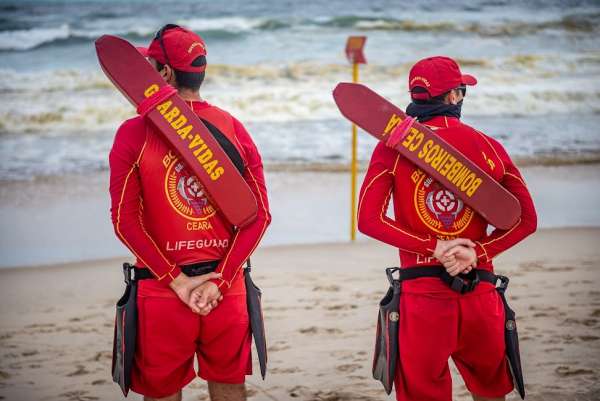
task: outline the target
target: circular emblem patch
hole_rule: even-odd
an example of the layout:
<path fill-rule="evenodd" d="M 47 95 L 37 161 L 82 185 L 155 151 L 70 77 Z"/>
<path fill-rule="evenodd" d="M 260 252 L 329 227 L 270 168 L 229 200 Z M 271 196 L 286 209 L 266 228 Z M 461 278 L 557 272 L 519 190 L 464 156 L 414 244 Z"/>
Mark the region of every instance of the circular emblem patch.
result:
<path fill-rule="evenodd" d="M 516 326 L 516 324 L 514 320 L 507 320 L 506 323 L 506 329 L 510 331 L 515 330 Z"/>
<path fill-rule="evenodd" d="M 214 215 L 216 211 L 209 201 L 204 192 L 204 189 L 195 176 L 189 173 L 185 165 L 180 161 L 176 159 L 171 163 L 167 169 L 165 177 L 165 191 L 172 207 L 181 215 L 191 220 L 197 221 L 206 219 Z"/>
<path fill-rule="evenodd" d="M 460 233 L 467 227 L 473 216 L 473 210 L 467 206 L 452 192 L 442 186 L 430 176 L 422 175 L 416 184 L 414 196 L 414 203 L 417 214 L 424 224 L 437 233 L 445 235 L 456 235 Z"/>
<path fill-rule="evenodd" d="M 390 321 L 395 322 L 399 320 L 399 313 L 395 312 L 391 312 L 389 316 L 390 320 Z"/>

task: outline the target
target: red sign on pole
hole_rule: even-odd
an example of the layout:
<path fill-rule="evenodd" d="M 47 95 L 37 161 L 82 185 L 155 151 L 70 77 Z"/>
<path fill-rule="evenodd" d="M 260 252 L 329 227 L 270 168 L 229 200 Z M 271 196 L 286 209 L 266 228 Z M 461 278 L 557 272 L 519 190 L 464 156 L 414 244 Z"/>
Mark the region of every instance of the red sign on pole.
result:
<path fill-rule="evenodd" d="M 345 52 L 348 59 L 350 63 L 355 64 L 366 64 L 367 62 L 363 52 L 367 37 L 365 36 L 349 36 L 347 42 Z"/>

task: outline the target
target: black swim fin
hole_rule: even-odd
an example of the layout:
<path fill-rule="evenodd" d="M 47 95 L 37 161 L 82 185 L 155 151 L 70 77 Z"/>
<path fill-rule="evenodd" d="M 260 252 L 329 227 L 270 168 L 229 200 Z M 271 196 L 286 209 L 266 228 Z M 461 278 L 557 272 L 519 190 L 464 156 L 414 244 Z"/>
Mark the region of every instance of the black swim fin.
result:
<path fill-rule="evenodd" d="M 390 287 L 384 297 L 380 302 L 377 325 L 377 330 L 372 372 L 375 379 L 381 381 L 388 395 L 390 394 L 393 386 L 399 354 L 398 331 L 399 333 L 399 305 L 401 290 L 401 285 L 399 280 L 393 278 L 393 273 L 399 270 L 398 268 L 386 268 L 386 274 L 390 283 Z"/>
<path fill-rule="evenodd" d="M 137 282 L 130 279 L 133 266 L 125 262 L 123 269 L 125 275 L 126 291 L 116 304 L 116 314 L 113 346 L 112 367 L 112 371 L 113 381 L 119 385 L 125 397 L 127 395 L 131 385 L 131 374 L 135 352 L 137 325 Z"/>
<path fill-rule="evenodd" d="M 267 354 L 266 335 L 262 311 L 261 300 L 262 291 L 253 283 L 250 275 L 251 269 L 250 261 L 248 259 L 247 266 L 244 270 L 245 274 L 245 280 L 247 299 L 247 306 L 251 327 L 252 335 L 253 335 L 258 357 L 262 379 L 265 379 L 267 368 Z"/>
<path fill-rule="evenodd" d="M 506 276 L 498 276 L 501 282 L 500 286 L 497 289 L 503 303 L 505 312 L 505 334 L 506 354 L 514 381 L 517 390 L 522 399 L 525 399 L 525 391 L 523 373 L 520 358 L 520 353 L 515 312 L 509 307 L 505 295 L 509 280 Z"/>

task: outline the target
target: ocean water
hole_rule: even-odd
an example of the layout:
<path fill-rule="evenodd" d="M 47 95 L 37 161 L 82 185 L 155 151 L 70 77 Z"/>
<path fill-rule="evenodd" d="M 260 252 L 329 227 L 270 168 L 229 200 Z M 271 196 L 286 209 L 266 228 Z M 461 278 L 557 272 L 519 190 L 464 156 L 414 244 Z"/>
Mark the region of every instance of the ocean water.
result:
<path fill-rule="evenodd" d="M 120 35 L 136 44 L 148 44 L 157 29 L 169 21 L 185 25 L 199 33 L 207 41 L 209 65 L 201 96 L 237 116 L 249 128 L 268 166 L 293 166 L 309 169 L 316 164 L 335 167 L 349 162 L 350 124 L 340 116 L 330 94 L 337 82 L 350 80 L 352 74 L 342 51 L 348 35 L 368 35 L 366 54 L 369 64 L 360 68 L 360 80 L 402 107 L 408 104 L 407 75 L 411 64 L 423 57 L 440 54 L 457 58 L 463 70 L 476 76 L 480 84 L 468 90 L 463 109 L 464 120 L 500 140 L 517 160 L 531 164 L 579 163 L 600 160 L 600 4 L 596 1 L 425 1 L 421 2 L 337 0 L 321 1 L 169 1 L 0 1 L 0 181 L 19 181 L 68 174 L 89 174 L 108 169 L 107 157 L 115 131 L 123 120 L 134 115 L 134 110 L 102 74 L 95 56 L 93 41 L 102 34 Z M 363 133 L 359 139 L 359 158 L 365 163 L 375 142 Z"/>

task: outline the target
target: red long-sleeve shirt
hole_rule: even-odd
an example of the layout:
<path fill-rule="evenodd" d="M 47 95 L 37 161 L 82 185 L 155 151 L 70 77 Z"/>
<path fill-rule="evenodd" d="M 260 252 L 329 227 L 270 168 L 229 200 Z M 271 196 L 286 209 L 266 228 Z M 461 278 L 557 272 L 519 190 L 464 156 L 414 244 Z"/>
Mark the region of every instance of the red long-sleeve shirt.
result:
<path fill-rule="evenodd" d="M 191 106 L 199 117 L 209 122 L 227 136 L 241 155 L 245 166 L 243 176 L 254 194 L 258 205 L 257 217 L 253 222 L 239 229 L 229 224 L 208 200 L 199 182 L 187 167 L 175 154 L 156 130 L 140 117 L 135 117 L 123 123 L 117 132 L 109 158 L 110 172 L 111 215 L 116 234 L 137 258 L 136 266 L 147 266 L 158 279 L 168 283 L 180 273 L 180 266 L 205 261 L 220 260 L 217 270 L 223 277 L 215 281 L 223 293 L 229 288 L 245 262 L 257 246 L 271 220 L 261 158 L 257 149 L 250 136 L 242 124 L 226 112 L 206 102 L 189 102 Z"/>
<path fill-rule="evenodd" d="M 502 146 L 492 138 L 451 117 L 437 116 L 426 123 L 435 133 L 461 151 L 464 155 L 483 169 L 517 198 L 521 204 L 522 214 L 517 224 L 508 230 L 495 229 L 491 234 L 487 234 L 488 223 L 477 213 L 465 204 L 450 191 L 444 188 L 415 165 L 381 142 L 376 146 L 359 195 L 358 218 L 358 228 L 363 233 L 398 248 L 402 267 L 440 264 L 432 255 L 438 239 L 448 240 L 460 237 L 474 240 L 480 268 L 493 270 L 492 258 L 514 245 L 535 231 L 537 226 L 537 216 L 533 202 L 522 176 Z M 394 219 L 386 216 L 389 200 L 393 195 Z"/>

